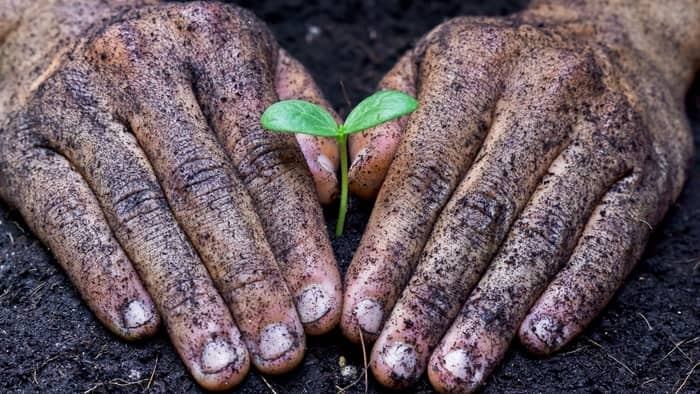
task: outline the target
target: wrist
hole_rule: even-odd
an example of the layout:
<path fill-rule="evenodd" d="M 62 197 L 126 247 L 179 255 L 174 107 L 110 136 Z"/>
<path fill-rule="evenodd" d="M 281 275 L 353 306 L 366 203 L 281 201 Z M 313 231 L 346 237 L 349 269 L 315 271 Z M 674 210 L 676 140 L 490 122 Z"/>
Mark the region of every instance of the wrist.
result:
<path fill-rule="evenodd" d="M 681 84 L 685 89 L 689 86 L 695 74 L 700 67 L 700 1 L 693 0 L 656 1 L 652 0 L 535 0 L 530 8 L 530 13 L 574 21 L 588 20 L 594 25 L 591 33 L 596 40 L 615 46 L 623 47 L 629 45 L 636 49 L 660 71 L 670 83 Z"/>

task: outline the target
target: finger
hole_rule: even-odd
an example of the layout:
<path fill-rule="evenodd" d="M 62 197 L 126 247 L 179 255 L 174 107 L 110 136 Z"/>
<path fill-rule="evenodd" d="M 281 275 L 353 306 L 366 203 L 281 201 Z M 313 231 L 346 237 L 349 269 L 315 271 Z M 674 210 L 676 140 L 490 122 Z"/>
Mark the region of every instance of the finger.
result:
<path fill-rule="evenodd" d="M 272 41 L 271 35 L 252 14 L 236 9 L 225 7 L 228 12 L 238 13 L 236 18 L 245 28 L 235 25 L 223 33 L 218 51 L 223 54 L 212 61 L 202 62 L 203 72 L 196 82 L 197 90 L 206 93 L 198 96 L 204 111 L 247 188 L 260 215 L 267 238 L 293 297 L 301 320 L 307 333 L 316 334 L 327 332 L 336 325 L 340 315 L 341 287 L 340 278 L 323 217 L 308 168 L 293 136 L 269 132 L 261 128 L 259 118 L 265 108 L 277 100 L 273 81 L 276 46 L 264 44 Z M 233 81 L 229 78 L 230 70 L 238 70 L 243 78 Z M 212 19 L 201 27 L 215 26 L 220 15 L 210 14 Z M 203 60 L 213 48 L 209 48 L 200 53 L 193 52 Z M 205 48 L 209 40 L 200 40 L 199 45 Z M 241 99 L 220 100 L 224 97 Z"/>
<path fill-rule="evenodd" d="M 460 314 L 431 357 L 428 370 L 431 381 L 438 390 L 460 390 L 471 391 L 483 383 L 500 361 L 525 314 L 570 253 L 596 202 L 613 181 L 624 169 L 621 162 L 607 168 L 599 166 L 606 159 L 587 149 L 580 151 L 573 145 L 552 167 L 549 175 L 515 224 L 491 266 L 467 301 Z"/>
<path fill-rule="evenodd" d="M 660 193 L 648 185 L 653 176 L 637 174 L 623 180 L 607 193 L 592 215 L 576 248 L 564 269 L 558 274 L 529 312 L 519 329 L 519 339 L 531 352 L 539 354 L 549 354 L 558 350 L 576 336 L 596 317 L 609 301 L 641 256 L 652 225 L 663 215 L 658 212 L 659 201 L 657 197 Z"/>
<path fill-rule="evenodd" d="M 391 121 L 349 137 L 349 147 L 351 162 L 349 173 L 349 189 L 355 194 L 363 198 L 370 198 L 375 197 L 383 181 L 390 164 L 398 147 L 408 116 Z M 379 83 L 378 90 L 398 90 L 415 97 L 418 68 L 416 56 L 413 51 L 409 51 L 399 61 L 385 76 Z"/>
<path fill-rule="evenodd" d="M 273 373 L 284 372 L 294 367 L 303 356 L 304 348 L 303 330 L 290 296 L 266 239 L 252 202 L 244 187 L 232 172 L 232 167 L 207 125 L 194 96 L 183 80 L 171 91 L 162 91 L 147 100 L 145 109 L 132 118 L 132 125 L 153 164 L 175 216 L 202 258 L 223 297 L 227 302 L 253 356 L 253 362 L 262 372 Z"/>
<path fill-rule="evenodd" d="M 337 143 L 334 139 L 301 134 L 295 135 L 314 180 L 320 204 L 328 204 L 335 200 L 338 194 L 338 181 L 336 175 L 339 164 L 339 155 Z M 284 50 L 280 48 L 275 75 L 275 89 L 280 100 L 295 99 L 304 100 L 318 105 L 324 108 L 335 118 L 338 123 L 342 123 L 330 104 L 326 100 L 318 87 L 302 64 L 292 57 Z"/>
<path fill-rule="evenodd" d="M 91 88 L 84 79 L 89 75 L 81 65 L 65 70 L 52 79 L 42 91 L 36 107 L 37 118 L 41 119 L 41 132 L 50 143 L 60 148 L 86 178 L 98 199 L 113 232 L 131 259 L 164 319 L 174 346 L 193 377 L 204 387 L 210 389 L 224 389 L 239 383 L 245 376 L 249 368 L 249 356 L 245 345 L 229 311 L 196 252 L 176 221 L 155 175 L 136 139 L 102 107 L 94 104 L 107 101 L 102 98 L 104 92 Z"/>
<path fill-rule="evenodd" d="M 553 74 L 545 70 L 562 70 L 561 54 L 557 53 L 528 60 L 515 70 L 508 86 L 497 106 L 498 115 L 481 149 L 478 159 L 444 208 L 427 243 L 419 264 L 374 349 L 372 362 L 373 370 L 378 379 L 388 385 L 410 384 L 423 373 L 428 357 L 486 267 L 520 211 L 525 206 L 556 156 L 567 146 L 573 118 L 565 111 L 572 99 L 569 91 L 572 81 L 567 78 L 545 78 Z M 410 350 L 415 368 L 404 369 L 391 351 L 398 346 Z M 534 61 L 546 69 L 531 73 L 524 70 L 532 70 Z M 405 325 L 405 319 L 410 319 L 411 325 Z M 529 86 L 537 86 L 534 92 Z"/>
<path fill-rule="evenodd" d="M 365 233 L 346 275 L 346 288 L 341 326 L 345 335 L 353 341 L 359 341 L 359 330 L 363 329 L 364 340 L 375 340 L 386 314 L 390 311 L 402 288 L 406 283 L 440 210 L 470 165 L 487 131 L 495 101 L 501 89 L 500 79 L 490 74 L 500 61 L 500 56 L 487 56 L 475 47 L 473 62 L 457 66 L 446 61 L 453 51 L 459 52 L 463 43 L 446 41 L 428 49 L 420 78 L 422 88 L 418 96 L 420 107 L 409 119 L 404 137 L 378 196 Z"/>
<path fill-rule="evenodd" d="M 151 298 L 142 285 L 128 258 L 112 234 L 94 196 L 85 182 L 70 166 L 64 158 L 49 150 L 37 149 L 31 153 L 30 161 L 13 170 L 13 175 L 24 174 L 16 203 L 29 226 L 50 249 L 99 320 L 116 334 L 126 339 L 139 339 L 153 334 L 158 329 L 160 319 Z"/>
<path fill-rule="evenodd" d="M 126 24 L 110 28 L 95 45 L 95 54 L 105 53 L 107 47 L 116 55 L 108 60 L 98 56 L 93 60 L 103 69 L 110 69 L 122 80 L 126 74 L 128 98 L 119 100 L 117 110 L 127 120 L 153 168 L 172 212 L 206 266 L 196 268 L 210 276 L 231 311 L 256 367 L 266 373 L 283 372 L 295 366 L 303 358 L 304 346 L 303 331 L 287 289 L 276 265 L 249 196 L 233 172 L 232 167 L 201 112 L 190 83 L 194 67 L 182 67 L 179 59 L 186 58 L 176 49 L 150 45 L 152 38 L 145 42 L 124 37 L 154 37 L 165 42 L 179 42 L 179 38 L 169 33 L 173 18 L 159 24 L 150 24 L 150 18 L 142 18 L 136 25 Z M 197 12 L 209 5 L 176 8 L 183 12 Z M 146 58 L 136 55 L 148 50 L 152 55 Z M 213 302 L 210 308 L 221 308 L 221 304 Z M 165 62 L 154 64 L 152 59 Z M 185 305 L 184 310 L 196 306 Z"/>

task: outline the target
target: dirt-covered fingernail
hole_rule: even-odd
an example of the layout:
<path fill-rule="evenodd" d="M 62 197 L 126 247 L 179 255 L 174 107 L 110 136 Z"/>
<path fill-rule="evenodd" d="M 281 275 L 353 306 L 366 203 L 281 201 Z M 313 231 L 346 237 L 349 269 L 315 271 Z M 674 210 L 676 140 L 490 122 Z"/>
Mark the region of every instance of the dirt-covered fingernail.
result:
<path fill-rule="evenodd" d="M 322 154 L 320 154 L 317 159 L 319 166 L 329 173 L 335 174 L 335 169 L 333 164 L 330 159 L 326 156 Z"/>
<path fill-rule="evenodd" d="M 364 158 L 364 157 L 368 152 L 368 148 L 364 148 L 357 152 L 357 153 L 352 159 L 351 166 L 355 165 L 358 162 Z"/>
<path fill-rule="evenodd" d="M 384 349 L 383 359 L 384 363 L 392 370 L 392 374 L 402 379 L 407 379 L 412 378 L 415 373 L 415 369 L 417 362 L 417 355 L 414 347 L 402 342 L 395 342 Z"/>
<path fill-rule="evenodd" d="M 300 319 L 302 323 L 310 323 L 318 320 L 326 314 L 331 308 L 333 304 L 333 299 L 320 285 L 314 284 L 304 288 L 297 297 L 296 304 Z"/>
<path fill-rule="evenodd" d="M 541 316 L 534 319 L 527 321 L 525 328 L 522 332 L 521 338 L 521 342 L 532 352 L 540 354 L 546 354 L 559 348 L 564 341 L 566 334 L 564 325 L 560 322 L 548 316 Z"/>
<path fill-rule="evenodd" d="M 446 371 L 455 377 L 463 381 L 470 382 L 478 384 L 483 379 L 484 373 L 484 367 L 483 363 L 476 363 L 466 350 L 458 349 L 448 352 L 444 357 L 444 362 L 443 366 Z"/>
<path fill-rule="evenodd" d="M 267 326 L 261 331 L 260 337 L 260 341 L 258 346 L 260 357 L 266 360 L 273 360 L 279 358 L 291 348 L 295 342 L 293 334 L 291 334 L 286 325 L 281 323 L 275 323 Z"/>
<path fill-rule="evenodd" d="M 383 309 L 380 303 L 375 298 L 366 298 L 356 304 L 355 308 L 353 309 L 353 313 L 360 327 L 366 332 L 372 334 L 378 333 L 382 323 L 383 313 Z"/>
<path fill-rule="evenodd" d="M 217 338 L 207 343 L 202 350 L 201 362 L 202 372 L 210 374 L 217 373 L 225 368 L 229 365 L 238 361 L 238 354 L 230 342 L 221 338 Z"/>
<path fill-rule="evenodd" d="M 123 314 L 124 324 L 126 328 L 136 328 L 141 326 L 145 324 L 150 321 L 153 317 L 153 313 L 150 309 L 145 306 L 143 302 L 138 300 L 134 300 L 129 303 L 125 306 Z"/>

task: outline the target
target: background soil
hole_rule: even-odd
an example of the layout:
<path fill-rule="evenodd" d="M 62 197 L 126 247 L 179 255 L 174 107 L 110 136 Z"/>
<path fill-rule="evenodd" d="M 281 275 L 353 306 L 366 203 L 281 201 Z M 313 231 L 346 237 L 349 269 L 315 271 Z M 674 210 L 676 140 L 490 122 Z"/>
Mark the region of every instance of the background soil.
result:
<path fill-rule="evenodd" d="M 608 308 L 582 336 L 556 356 L 546 359 L 532 358 L 516 344 L 486 387 L 484 392 L 675 392 L 688 377 L 682 392 L 700 392 L 700 277 L 700 154 L 696 154 L 694 166 L 683 195 L 654 234 L 645 256 Z M 196 392 L 200 390 L 188 375 L 163 332 L 153 339 L 134 344 L 120 341 L 99 325 L 45 248 L 25 227 L 17 215 L 0 205 L 0 392 L 108 392 L 121 391 Z M 502 15 L 523 7 L 527 1 L 453 1 L 369 0 L 359 1 L 315 0 L 261 1 L 247 0 L 240 2 L 268 22 L 283 45 L 308 66 L 329 97 L 343 115 L 349 110 L 348 100 L 354 103 L 372 91 L 379 78 L 412 42 L 447 17 L 468 14 Z M 285 392 L 329 393 L 350 385 L 346 392 L 363 393 L 362 354 L 337 333 L 310 339 L 304 364 L 290 375 L 266 378 L 269 388 L 258 373 L 252 372 L 238 390 L 245 393 Z M 355 202 L 351 211 L 346 237 L 333 243 L 342 268 L 346 269 L 372 206 Z M 696 144 L 700 143 L 700 85 L 688 97 L 689 112 L 693 120 Z M 355 373 L 343 378 L 338 362 L 342 355 Z M 425 379 L 415 389 L 419 392 L 431 391 Z M 382 392 L 370 377 L 369 391 Z M 331 209 L 326 213 L 331 226 L 335 212 Z"/>

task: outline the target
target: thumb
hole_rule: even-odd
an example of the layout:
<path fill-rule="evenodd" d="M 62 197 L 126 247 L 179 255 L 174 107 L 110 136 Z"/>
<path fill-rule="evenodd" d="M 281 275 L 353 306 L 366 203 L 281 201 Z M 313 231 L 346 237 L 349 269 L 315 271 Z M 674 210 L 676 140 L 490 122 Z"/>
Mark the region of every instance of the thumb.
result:
<path fill-rule="evenodd" d="M 349 143 L 351 162 L 349 173 L 349 187 L 352 192 L 362 198 L 372 198 L 376 195 L 383 181 L 401 139 L 408 115 L 356 134 L 350 136 Z M 380 90 L 398 90 L 415 97 L 416 92 L 417 66 L 414 51 L 408 51 L 384 77 L 380 82 L 378 88 Z"/>
<path fill-rule="evenodd" d="M 338 183 L 336 172 L 339 166 L 338 146 L 333 138 L 320 137 L 302 134 L 296 134 L 296 138 L 310 170 L 314 180 L 319 200 L 322 204 L 329 204 L 338 196 Z M 308 72 L 300 62 L 293 58 L 284 50 L 280 48 L 275 79 L 275 87 L 280 100 L 293 99 L 304 100 L 318 105 L 326 109 L 338 122 L 339 118 L 325 98 Z"/>

